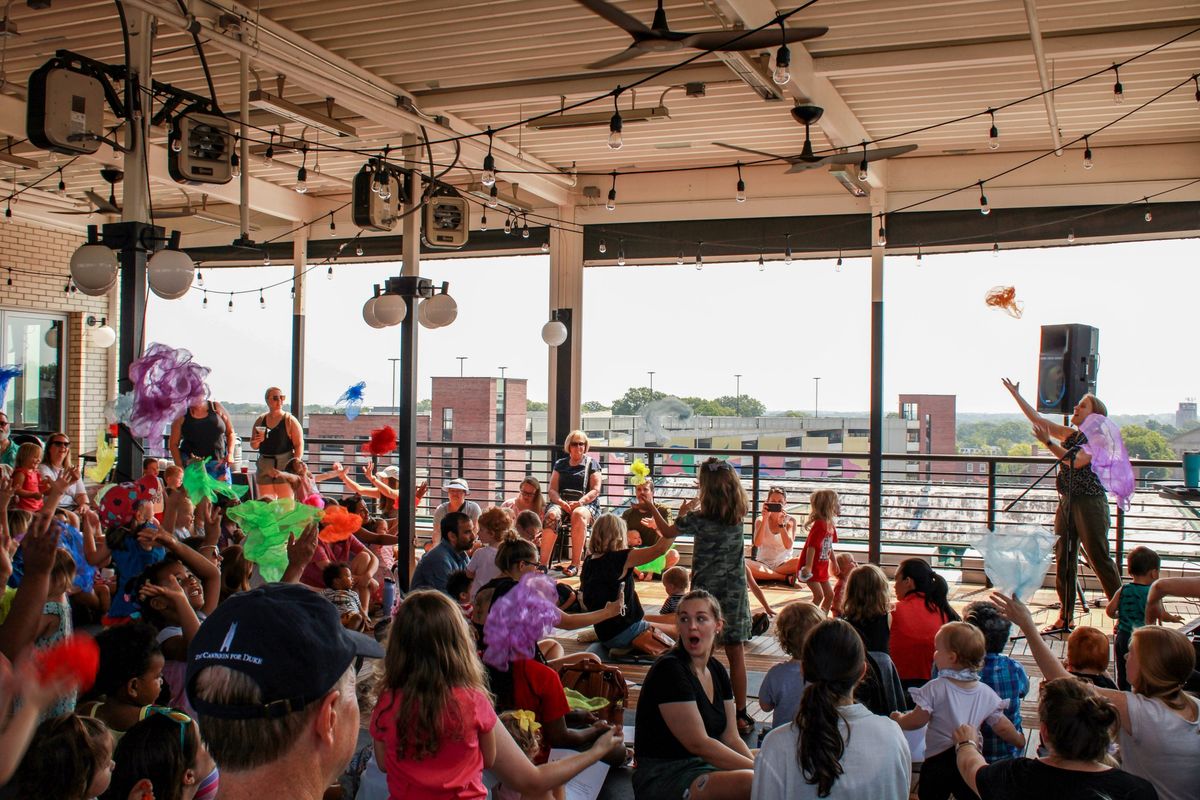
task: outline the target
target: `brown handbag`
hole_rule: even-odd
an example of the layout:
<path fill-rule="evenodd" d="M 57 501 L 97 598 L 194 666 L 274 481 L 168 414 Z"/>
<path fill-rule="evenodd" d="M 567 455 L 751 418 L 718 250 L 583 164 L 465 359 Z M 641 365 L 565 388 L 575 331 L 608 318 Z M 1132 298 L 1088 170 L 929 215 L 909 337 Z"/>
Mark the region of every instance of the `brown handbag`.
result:
<path fill-rule="evenodd" d="M 623 725 L 623 713 L 628 700 L 628 689 L 623 675 L 617 667 L 588 660 L 565 666 L 560 669 L 559 675 L 564 688 L 572 689 L 587 697 L 605 699 L 609 701 L 609 705 L 598 711 L 597 715 L 605 721 L 619 728 Z"/>
<path fill-rule="evenodd" d="M 632 647 L 640 652 L 656 658 L 674 648 L 676 643 L 670 636 L 651 625 L 644 631 L 636 636 L 632 642 Z"/>

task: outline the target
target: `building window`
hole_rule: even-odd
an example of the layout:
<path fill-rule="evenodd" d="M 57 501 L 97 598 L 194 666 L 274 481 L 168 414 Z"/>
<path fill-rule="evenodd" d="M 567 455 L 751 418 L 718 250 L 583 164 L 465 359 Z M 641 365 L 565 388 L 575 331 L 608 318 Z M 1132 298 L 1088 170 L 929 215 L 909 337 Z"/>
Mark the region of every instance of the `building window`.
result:
<path fill-rule="evenodd" d="M 696 440 L 696 449 L 708 449 L 712 448 L 712 438 L 700 438 Z"/>
<path fill-rule="evenodd" d="M 751 439 L 743 439 L 741 443 L 741 449 L 750 450 L 754 450 L 758 449 L 758 441 L 755 437 Z"/>
<path fill-rule="evenodd" d="M 4 311 L 0 315 L 1 347 L 5 364 L 21 364 L 24 369 L 23 374 L 12 378 L 2 410 L 8 415 L 13 430 L 24 428 L 48 431 L 60 430 L 63 426 L 63 386 L 60 365 L 66 361 L 66 318 L 49 315 Z"/>
<path fill-rule="evenodd" d="M 453 408 L 449 407 L 444 407 L 442 417 L 442 441 L 453 441 L 453 428 L 454 424 L 453 415 Z"/>
<path fill-rule="evenodd" d="M 975 466 L 973 462 L 966 462 L 966 473 L 974 473 L 974 466 Z"/>
<path fill-rule="evenodd" d="M 785 439 L 785 447 L 790 448 L 802 448 L 804 444 L 804 436 L 792 436 Z"/>
<path fill-rule="evenodd" d="M 901 407 L 901 417 L 906 420 L 918 420 L 918 404 L 914 403 L 903 403 Z"/>

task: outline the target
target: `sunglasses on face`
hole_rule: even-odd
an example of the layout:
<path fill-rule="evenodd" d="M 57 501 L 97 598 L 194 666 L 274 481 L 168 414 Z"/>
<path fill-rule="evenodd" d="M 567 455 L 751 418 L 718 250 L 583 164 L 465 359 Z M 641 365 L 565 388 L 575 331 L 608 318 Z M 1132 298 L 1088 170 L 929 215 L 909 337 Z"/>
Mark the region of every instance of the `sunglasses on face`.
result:
<path fill-rule="evenodd" d="M 71 444 L 66 441 L 57 440 L 49 442 L 49 446 L 53 447 L 58 446 L 67 447 Z"/>
<path fill-rule="evenodd" d="M 272 395 L 268 396 L 267 400 L 279 400 L 281 401 L 286 399 L 285 395 L 279 394 L 281 395 Z"/>
<path fill-rule="evenodd" d="M 587 442 L 574 441 L 569 444 L 570 447 L 587 447 Z"/>

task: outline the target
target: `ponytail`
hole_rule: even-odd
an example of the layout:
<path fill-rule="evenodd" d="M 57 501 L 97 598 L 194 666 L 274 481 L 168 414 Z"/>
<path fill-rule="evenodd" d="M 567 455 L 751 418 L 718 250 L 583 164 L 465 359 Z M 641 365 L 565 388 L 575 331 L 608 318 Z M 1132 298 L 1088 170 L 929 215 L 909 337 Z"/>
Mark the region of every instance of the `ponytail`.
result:
<path fill-rule="evenodd" d="M 829 797 L 834 785 L 843 772 L 841 762 L 851 733 L 847 725 L 843 739 L 843 723 L 837 709 L 839 701 L 852 695 L 863 674 L 865 652 L 860 636 L 850 624 L 842 620 L 825 620 L 810 632 L 803 649 L 802 668 L 807 684 L 794 722 L 798 732 L 797 761 L 806 782 L 817 787 L 817 797 Z"/>
<path fill-rule="evenodd" d="M 912 579 L 914 587 L 913 591 L 921 595 L 928 612 L 940 614 L 943 622 L 960 621 L 960 615 L 949 605 L 949 587 L 945 579 L 921 558 L 909 558 L 901 562 L 897 569 L 897 576 Z"/>

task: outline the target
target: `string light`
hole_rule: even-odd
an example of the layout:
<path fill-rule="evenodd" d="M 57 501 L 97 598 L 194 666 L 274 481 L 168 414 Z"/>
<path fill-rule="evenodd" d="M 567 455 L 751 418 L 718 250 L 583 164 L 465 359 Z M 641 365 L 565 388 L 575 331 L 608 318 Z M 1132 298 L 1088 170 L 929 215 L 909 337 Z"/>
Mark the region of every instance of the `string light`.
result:
<path fill-rule="evenodd" d="M 62 167 L 59 167 L 58 170 L 59 177 L 58 186 L 58 191 L 60 194 L 64 194 L 66 190 L 66 185 L 64 179 Z"/>
<path fill-rule="evenodd" d="M 623 240 L 619 240 L 618 251 L 617 264 L 620 266 L 624 266 L 626 262 L 625 253 L 624 251 Z"/>
<path fill-rule="evenodd" d="M 923 254 L 921 245 L 918 245 L 918 250 L 916 258 L 917 266 L 921 266 L 921 263 L 923 259 Z"/>
<path fill-rule="evenodd" d="M 614 90 L 614 113 L 611 118 L 610 123 L 610 131 L 608 139 L 608 145 L 610 149 L 615 150 L 621 149 L 623 145 L 623 121 L 619 111 L 618 99 L 623 89 L 619 86 Z"/>
<path fill-rule="evenodd" d="M 991 124 L 989 132 L 989 139 L 988 146 L 990 150 L 995 150 L 1000 147 L 999 136 L 999 132 L 995 120 L 995 109 L 988 108 L 988 113 L 991 119 Z"/>
<path fill-rule="evenodd" d="M 202 310 L 208 310 L 208 303 L 207 292 L 205 291 L 203 295 L 202 304 Z"/>
<path fill-rule="evenodd" d="M 1193 79 L 1195 83 L 1196 87 L 1195 96 L 1195 100 L 1200 104 L 1200 73 L 1195 74 L 1197 75 L 1193 75 Z"/>
<path fill-rule="evenodd" d="M 487 232 L 488 228 L 486 210 L 481 213 L 480 223 L 481 231 Z"/>
<path fill-rule="evenodd" d="M 612 171 L 612 186 L 608 194 L 607 199 L 606 207 L 609 212 L 614 211 L 616 207 L 616 199 L 617 195 L 616 190 L 617 171 Z"/>
<path fill-rule="evenodd" d="M 765 271 L 765 262 L 763 254 L 760 252 L 758 259 L 758 271 L 762 272 Z"/>
<path fill-rule="evenodd" d="M 290 291 L 290 299 L 295 300 L 296 296 L 296 290 L 295 281 L 293 280 L 291 284 Z"/>
<path fill-rule="evenodd" d="M 509 236 L 512 232 L 513 226 L 513 219 L 511 211 L 506 215 L 505 222 L 503 228 L 505 234 Z"/>
<path fill-rule="evenodd" d="M 274 153 L 273 143 L 274 135 L 273 133 L 269 133 L 269 142 L 263 156 L 264 165 L 270 167 L 272 164 Z"/>
<path fill-rule="evenodd" d="M 263 294 L 263 290 L 264 289 L 260 288 L 260 309 L 264 311 L 266 307 L 265 302 L 265 298 Z"/>
<path fill-rule="evenodd" d="M 877 239 L 879 247 L 885 247 L 887 243 L 886 220 L 886 215 L 882 214 L 880 216 L 880 226 L 878 230 L 878 235 Z"/>
<path fill-rule="evenodd" d="M 1000 248 L 998 242 L 993 244 L 992 253 L 992 257 L 998 257 L 1000 252 Z"/>
<path fill-rule="evenodd" d="M 336 230 L 336 224 L 334 216 L 332 212 L 330 213 L 329 234 L 331 237 L 335 237 L 337 235 Z"/>
<path fill-rule="evenodd" d="M 308 189 L 307 180 L 307 170 L 306 166 L 307 156 L 307 150 L 305 150 L 303 156 L 302 164 L 297 173 L 295 188 L 295 192 L 302 194 L 306 193 Z"/>
<path fill-rule="evenodd" d="M 988 199 L 984 193 L 984 181 L 979 181 L 980 197 L 980 213 L 985 216 L 990 214 L 991 209 L 988 203 Z"/>
<path fill-rule="evenodd" d="M 1119 68 L 1115 63 L 1112 68 L 1115 75 L 1115 82 L 1113 86 L 1113 99 L 1116 104 L 1122 104 L 1124 101 L 1124 96 L 1123 85 L 1120 79 Z"/>
<path fill-rule="evenodd" d="M 867 151 L 867 145 L 865 140 L 862 145 L 863 149 L 863 156 L 859 166 L 858 180 L 861 182 L 866 182 L 869 177 Z"/>
<path fill-rule="evenodd" d="M 362 257 L 364 254 L 364 250 L 361 243 L 356 245 L 355 252 L 355 256 Z"/>
<path fill-rule="evenodd" d="M 701 250 L 703 242 L 697 242 L 697 249 L 695 259 L 695 265 L 697 270 L 701 270 L 703 266 L 703 258 Z"/>
<path fill-rule="evenodd" d="M 793 261 L 793 253 L 790 239 L 791 237 L 790 233 L 785 235 L 785 248 L 784 261 L 785 265 L 791 265 Z"/>
<path fill-rule="evenodd" d="M 12 267 L 8 268 L 7 286 L 13 286 L 13 280 L 12 276 L 13 272 Z"/>
<path fill-rule="evenodd" d="M 196 276 L 196 283 L 197 287 L 203 288 L 205 284 L 204 279 L 202 272 L 197 271 Z"/>
<path fill-rule="evenodd" d="M 233 295 L 231 292 L 227 307 L 227 311 L 232 314 L 234 309 L 233 306 Z"/>
<path fill-rule="evenodd" d="M 1089 170 L 1093 168 L 1092 152 L 1090 145 L 1089 138 L 1084 135 L 1085 151 L 1084 149 L 1083 167 L 1085 170 Z"/>
<path fill-rule="evenodd" d="M 783 19 L 780 19 L 781 37 L 781 47 L 776 51 L 775 62 L 775 66 L 772 75 L 773 82 L 781 86 L 789 82 L 791 77 L 789 68 L 791 62 L 790 51 L 786 42 L 786 29 L 784 25 Z"/>
<path fill-rule="evenodd" d="M 1144 198 L 1145 206 L 1144 221 L 1148 223 L 1152 221 L 1153 217 L 1150 205 L 1148 198 Z"/>
<path fill-rule="evenodd" d="M 10 223 L 13 217 L 11 203 L 12 205 L 12 201 L 10 197 L 7 203 L 4 215 L 3 221 L 6 223 Z"/>
<path fill-rule="evenodd" d="M 550 245 L 548 241 L 541 242 L 540 248 L 542 253 L 548 253 L 550 249 Z"/>
<path fill-rule="evenodd" d="M 607 251 L 607 247 L 605 239 L 601 239 L 598 246 L 598 250 L 600 254 L 605 254 Z"/>
<path fill-rule="evenodd" d="M 333 267 L 331 263 L 327 268 L 327 272 L 326 276 L 328 280 L 332 281 L 334 276 Z"/>
<path fill-rule="evenodd" d="M 1067 243 L 1072 245 L 1075 241 L 1075 235 L 1073 229 L 1068 232 L 1067 238 Z"/>
<path fill-rule="evenodd" d="M 742 175 L 742 165 L 740 161 L 736 164 L 738 176 L 736 187 L 735 201 L 739 203 L 744 203 L 746 200 L 746 187 Z"/>
<path fill-rule="evenodd" d="M 232 152 L 230 158 L 230 164 L 232 177 L 237 178 L 241 176 L 241 165 L 240 158 L 237 152 Z M 236 148 L 236 141 L 235 139 L 234 147 Z"/>
<path fill-rule="evenodd" d="M 494 183 L 490 188 L 487 202 L 487 206 L 494 209 L 498 207 L 498 188 Z"/>
<path fill-rule="evenodd" d="M 677 261 L 677 265 L 682 266 L 684 262 L 684 254 L 682 249 L 678 252 Z"/>
<path fill-rule="evenodd" d="M 481 179 L 482 185 L 489 187 L 495 186 L 496 181 L 495 160 L 492 153 L 494 134 L 490 126 L 487 130 L 488 142 L 488 151 L 484 158 Z"/>
<path fill-rule="evenodd" d="M 521 235 L 523 239 L 527 239 L 531 237 L 527 216 L 523 214 L 522 221 L 522 226 Z"/>
<path fill-rule="evenodd" d="M 268 251 L 264 250 L 263 262 L 263 266 L 267 267 L 271 266 L 271 261 L 270 256 Z"/>
<path fill-rule="evenodd" d="M 835 271 L 840 272 L 842 268 L 843 264 L 843 258 L 841 249 L 839 249 L 839 254 L 835 266 Z"/>

